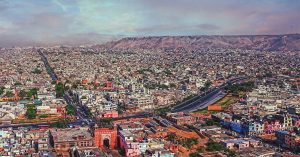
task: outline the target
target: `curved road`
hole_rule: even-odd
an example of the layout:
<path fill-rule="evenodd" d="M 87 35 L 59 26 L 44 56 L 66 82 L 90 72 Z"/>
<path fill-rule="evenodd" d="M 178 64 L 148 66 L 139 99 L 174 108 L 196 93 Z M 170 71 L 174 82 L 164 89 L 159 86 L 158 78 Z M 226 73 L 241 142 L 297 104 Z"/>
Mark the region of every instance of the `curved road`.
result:
<path fill-rule="evenodd" d="M 237 83 L 246 79 L 246 77 L 237 77 L 227 81 L 220 86 L 209 90 L 203 94 L 197 96 L 178 105 L 173 108 L 172 108 L 171 112 L 192 112 L 201 109 L 205 108 L 210 105 L 214 103 L 223 98 L 226 94 L 224 88 L 231 84 Z"/>

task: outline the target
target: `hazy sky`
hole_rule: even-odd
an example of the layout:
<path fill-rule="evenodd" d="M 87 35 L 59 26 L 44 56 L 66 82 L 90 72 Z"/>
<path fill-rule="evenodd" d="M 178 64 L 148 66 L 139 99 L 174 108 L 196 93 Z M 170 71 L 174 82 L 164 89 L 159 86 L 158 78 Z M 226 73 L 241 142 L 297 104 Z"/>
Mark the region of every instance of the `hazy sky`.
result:
<path fill-rule="evenodd" d="M 73 43 L 98 43 L 112 39 L 125 36 L 180 35 L 206 35 L 265 34 L 277 34 L 300 33 L 300 0 L 0 0 L 0 46 L 8 46 L 19 45 L 17 46 L 44 44 Z"/>

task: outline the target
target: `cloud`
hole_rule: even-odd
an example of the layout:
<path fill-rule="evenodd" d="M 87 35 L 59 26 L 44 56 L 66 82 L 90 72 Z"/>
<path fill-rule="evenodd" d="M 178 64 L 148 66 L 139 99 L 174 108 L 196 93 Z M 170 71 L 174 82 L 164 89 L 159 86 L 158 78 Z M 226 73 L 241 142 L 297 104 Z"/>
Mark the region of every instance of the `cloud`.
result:
<path fill-rule="evenodd" d="M 197 26 L 200 28 L 206 30 L 216 30 L 221 28 L 217 26 L 212 24 L 201 24 Z"/>
<path fill-rule="evenodd" d="M 218 34 L 222 35 L 243 34 L 273 34 L 296 33 L 300 33 L 300 1 L 296 0 L 287 0 L 283 1 L 255 0 L 248 1 L 238 0 L 228 0 L 224 1 L 214 0 L 128 0 L 88 0 L 29 0 L 25 1 L 21 0 L 0 0 L 0 46 L 6 45 L 7 46 L 30 44 L 47 43 L 89 43 L 104 42 L 116 37 L 125 36 L 177 35 L 213 35 Z M 7 42 L 2 38 L 8 38 Z"/>

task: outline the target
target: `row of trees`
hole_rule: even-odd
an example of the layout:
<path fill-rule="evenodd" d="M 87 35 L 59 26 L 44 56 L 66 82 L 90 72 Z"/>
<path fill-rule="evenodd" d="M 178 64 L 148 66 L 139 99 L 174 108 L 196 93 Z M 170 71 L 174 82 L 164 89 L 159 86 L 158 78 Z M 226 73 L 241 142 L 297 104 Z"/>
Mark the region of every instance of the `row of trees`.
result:
<path fill-rule="evenodd" d="M 246 82 L 239 84 L 234 84 L 227 87 L 226 86 L 226 90 L 232 93 L 237 94 L 239 92 L 246 92 L 251 91 L 254 87 L 255 85 L 253 81 L 248 81 L 250 82 Z"/>

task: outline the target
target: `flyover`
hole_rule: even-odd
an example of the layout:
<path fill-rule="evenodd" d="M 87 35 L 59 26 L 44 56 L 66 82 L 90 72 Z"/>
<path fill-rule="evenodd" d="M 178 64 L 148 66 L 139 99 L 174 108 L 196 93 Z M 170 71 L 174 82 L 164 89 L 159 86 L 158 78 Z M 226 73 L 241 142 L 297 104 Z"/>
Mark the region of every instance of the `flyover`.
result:
<path fill-rule="evenodd" d="M 176 106 L 171 109 L 171 112 L 192 112 L 201 109 L 205 108 L 210 105 L 216 102 L 221 99 L 226 95 L 225 91 L 225 87 L 226 87 L 229 85 L 237 83 L 243 81 L 248 78 L 242 76 L 240 77 L 238 77 L 230 79 L 221 85 L 221 86 L 213 88 L 208 90 L 204 93 L 196 96 Z"/>

